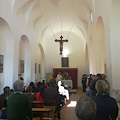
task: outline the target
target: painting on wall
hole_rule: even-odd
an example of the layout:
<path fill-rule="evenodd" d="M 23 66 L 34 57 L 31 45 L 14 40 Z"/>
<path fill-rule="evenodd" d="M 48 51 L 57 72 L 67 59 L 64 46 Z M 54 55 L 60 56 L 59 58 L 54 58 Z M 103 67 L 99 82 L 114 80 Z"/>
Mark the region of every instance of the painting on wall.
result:
<path fill-rule="evenodd" d="M 37 73 L 37 63 L 35 63 L 35 73 Z"/>
<path fill-rule="evenodd" d="M 0 73 L 3 73 L 3 55 L 0 55 Z"/>
<path fill-rule="evenodd" d="M 20 60 L 20 73 L 24 73 L 24 60 Z"/>
<path fill-rule="evenodd" d="M 38 68 L 39 74 L 40 72 L 40 65 L 39 63 Z"/>
<path fill-rule="evenodd" d="M 62 57 L 61 60 L 62 63 L 62 67 L 69 67 L 69 58 L 67 57 Z"/>

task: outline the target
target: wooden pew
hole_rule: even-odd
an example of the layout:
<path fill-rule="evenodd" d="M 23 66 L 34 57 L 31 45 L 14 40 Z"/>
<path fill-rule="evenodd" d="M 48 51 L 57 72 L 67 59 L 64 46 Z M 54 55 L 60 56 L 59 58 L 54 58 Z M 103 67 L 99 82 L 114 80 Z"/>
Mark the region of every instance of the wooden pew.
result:
<path fill-rule="evenodd" d="M 41 101 L 30 101 L 31 104 L 43 104 L 43 102 Z"/>
<path fill-rule="evenodd" d="M 7 108 L 5 107 L 4 107 L 0 110 L 5 110 Z"/>
<path fill-rule="evenodd" d="M 41 120 L 40 117 L 33 117 L 33 120 Z M 8 120 L 6 119 L 0 119 L 1 120 Z"/>
<path fill-rule="evenodd" d="M 41 120 L 40 117 L 33 117 L 33 120 Z"/>
<path fill-rule="evenodd" d="M 35 112 L 39 112 L 40 114 L 40 118 L 42 118 L 42 114 L 44 113 L 48 113 L 48 119 L 49 117 L 49 113 L 51 109 L 52 108 L 32 108 L 32 111 Z M 7 108 L 5 108 L 5 107 L 1 109 L 3 110 Z M 0 120 L 1 120 L 1 119 L 0 118 Z M 35 118 L 35 120 L 36 120 L 36 119 Z"/>
<path fill-rule="evenodd" d="M 54 120 L 51 118 L 43 118 L 40 120 Z"/>
<path fill-rule="evenodd" d="M 43 102 L 41 101 L 30 101 L 31 104 L 34 109 L 36 106 L 36 104 L 39 105 L 41 104 L 41 108 L 43 106 Z"/>
<path fill-rule="evenodd" d="M 41 112 L 50 112 L 51 108 L 32 108 L 33 113 L 34 112 L 38 112 L 36 111 Z M 5 110 L 6 108 L 7 107 L 3 107 L 2 110 Z"/>
<path fill-rule="evenodd" d="M 32 108 L 32 111 L 35 112 L 50 112 L 51 108 Z"/>
<path fill-rule="evenodd" d="M 42 118 L 43 113 L 48 113 L 48 119 L 49 117 L 49 113 L 51 109 L 52 108 L 32 108 L 32 111 L 35 112 L 39 112 L 40 114 L 40 118 Z"/>

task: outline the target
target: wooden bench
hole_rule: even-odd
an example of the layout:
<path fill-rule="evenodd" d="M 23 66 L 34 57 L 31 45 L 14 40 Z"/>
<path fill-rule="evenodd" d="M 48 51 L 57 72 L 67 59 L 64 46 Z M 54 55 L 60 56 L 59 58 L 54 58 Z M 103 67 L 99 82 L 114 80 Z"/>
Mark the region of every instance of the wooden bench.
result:
<path fill-rule="evenodd" d="M 40 117 L 33 117 L 33 120 L 41 120 Z"/>
<path fill-rule="evenodd" d="M 40 117 L 33 117 L 33 120 L 41 120 Z M 1 120 L 8 120 L 6 119 L 0 119 Z"/>
<path fill-rule="evenodd" d="M 51 109 L 52 108 L 32 108 L 32 111 L 35 112 L 39 112 L 40 114 L 40 118 L 42 118 L 42 114 L 44 113 L 48 113 L 48 117 L 49 117 L 49 113 Z M 7 107 L 3 107 L 2 110 L 5 110 L 6 108 Z"/>
<path fill-rule="evenodd" d="M 30 101 L 31 104 L 43 104 L 43 102 L 41 101 Z"/>
<path fill-rule="evenodd" d="M 53 118 L 41 118 L 41 120 L 53 120 Z"/>
<path fill-rule="evenodd" d="M 48 119 L 49 117 L 49 113 L 51 109 L 52 108 L 32 108 L 32 111 L 35 112 L 39 112 L 40 114 L 40 118 L 42 118 L 43 114 L 44 113 L 48 113 Z"/>
<path fill-rule="evenodd" d="M 51 118 L 44 118 L 40 119 L 40 117 L 33 117 L 33 120 L 54 120 Z M 8 120 L 6 119 L 0 119 L 1 120 Z"/>
<path fill-rule="evenodd" d="M 32 111 L 35 112 L 50 112 L 51 108 L 32 108 Z"/>
<path fill-rule="evenodd" d="M 5 107 L 4 107 L 0 110 L 5 110 L 7 108 Z"/>

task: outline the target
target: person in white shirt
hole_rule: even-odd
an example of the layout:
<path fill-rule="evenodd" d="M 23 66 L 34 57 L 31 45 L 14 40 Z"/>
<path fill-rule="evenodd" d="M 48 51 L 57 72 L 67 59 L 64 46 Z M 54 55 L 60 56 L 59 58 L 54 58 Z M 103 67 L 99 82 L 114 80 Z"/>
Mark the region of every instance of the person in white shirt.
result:
<path fill-rule="evenodd" d="M 58 81 L 58 85 L 59 89 L 58 88 L 59 94 L 62 94 L 63 96 L 64 92 L 64 87 L 60 85 L 62 85 L 62 82 L 60 81 Z"/>
<path fill-rule="evenodd" d="M 69 91 L 62 86 L 62 82 L 60 81 L 58 81 L 58 85 L 59 89 L 58 88 L 59 94 L 60 94 L 64 96 L 65 96 L 65 101 L 64 101 L 66 105 L 66 99 L 69 100 Z"/>

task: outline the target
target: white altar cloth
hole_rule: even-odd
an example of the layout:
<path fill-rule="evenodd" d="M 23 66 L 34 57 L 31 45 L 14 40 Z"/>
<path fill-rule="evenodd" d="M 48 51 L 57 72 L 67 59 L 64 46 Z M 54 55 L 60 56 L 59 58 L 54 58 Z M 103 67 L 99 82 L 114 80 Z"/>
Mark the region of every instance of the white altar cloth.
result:
<path fill-rule="evenodd" d="M 72 80 L 61 80 L 63 84 L 68 86 L 69 87 L 73 88 L 73 84 Z"/>

